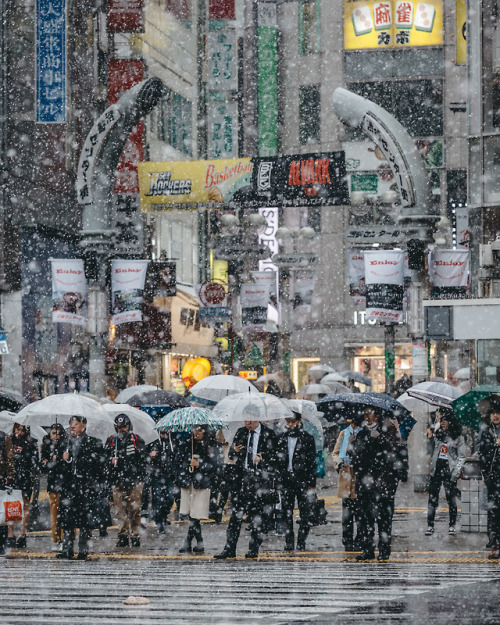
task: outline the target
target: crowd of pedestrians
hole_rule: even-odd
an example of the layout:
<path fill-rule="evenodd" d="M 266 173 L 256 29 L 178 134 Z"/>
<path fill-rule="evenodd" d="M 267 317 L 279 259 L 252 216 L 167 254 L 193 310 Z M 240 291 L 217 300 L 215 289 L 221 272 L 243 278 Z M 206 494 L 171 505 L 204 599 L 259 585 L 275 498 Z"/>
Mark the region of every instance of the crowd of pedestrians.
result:
<path fill-rule="evenodd" d="M 41 452 L 26 426 L 15 423 L 11 433 L 0 432 L 0 488 L 21 490 L 25 512 L 17 540 L 14 535 L 14 526 L 0 526 L 0 554 L 8 547 L 26 548 L 30 501 L 40 471 L 46 475 L 53 547 L 58 559 L 74 559 L 74 543 L 79 529 L 77 559 L 87 560 L 92 530 L 105 537 L 113 515 L 118 524 L 117 548 L 140 547 L 141 511 L 151 496 L 152 518 L 159 533 L 164 533 L 175 502 L 178 516 L 188 521 L 187 534 L 179 553 L 205 553 L 201 521 L 211 518 L 220 523 L 227 501 L 231 510 L 224 547 L 213 557 L 222 560 L 235 557 L 243 523 L 248 522 L 249 542 L 245 558 L 257 558 L 264 536 L 281 521 L 285 552 L 304 551 L 311 527 L 318 524 L 319 503 L 316 488 L 318 469 L 314 438 L 304 429 L 300 412 L 293 412 L 281 430 L 261 421 L 250 403 L 243 413 L 244 426 L 237 430 L 230 444 L 222 431 L 213 432 L 205 426 L 194 427 L 190 433 L 161 432 L 158 440 L 148 445 L 135 433 L 128 415 L 120 414 L 115 417 L 115 433 L 104 442 L 87 434 L 85 417 L 72 416 L 67 430 L 55 422 L 41 444 Z M 408 480 L 407 444 L 401 437 L 397 421 L 375 407 L 365 407 L 364 412 L 347 415 L 331 455 L 338 474 L 338 495 L 342 501 L 342 542 L 346 552 L 358 551 L 357 560 L 390 559 L 395 495 L 400 481 Z M 438 409 L 427 432 L 431 462 L 426 536 L 432 535 L 442 485 L 449 506 L 449 534 L 456 533 L 458 482 L 465 460 L 465 444 L 462 429 L 449 408 Z M 477 454 L 487 491 L 490 559 L 500 559 L 500 406 L 491 403 L 487 425 L 480 431 Z M 294 511 L 299 510 L 298 531 L 294 530 Z"/>

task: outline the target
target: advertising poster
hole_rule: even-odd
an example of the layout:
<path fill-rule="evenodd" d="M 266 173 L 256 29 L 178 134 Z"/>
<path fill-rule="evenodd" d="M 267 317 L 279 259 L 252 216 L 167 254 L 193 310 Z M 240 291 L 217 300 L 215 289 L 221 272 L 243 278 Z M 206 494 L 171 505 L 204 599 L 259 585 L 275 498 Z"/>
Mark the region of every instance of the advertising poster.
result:
<path fill-rule="evenodd" d="M 366 319 L 390 323 L 398 323 L 402 321 L 403 313 L 404 269 L 404 252 L 396 250 L 366 250 L 364 254 L 365 264 L 366 296 Z"/>
<path fill-rule="evenodd" d="M 364 250 L 353 248 L 347 250 L 348 271 L 350 294 L 352 300 L 355 305 L 365 306 L 366 302 L 365 266 L 364 263 Z"/>
<path fill-rule="evenodd" d="M 454 294 L 465 293 L 468 287 L 470 255 L 468 250 L 450 250 L 441 249 L 432 251 L 429 255 L 429 278 L 432 285 L 438 289 L 441 294 Z"/>
<path fill-rule="evenodd" d="M 255 332 L 264 332 L 266 328 L 269 297 L 269 284 L 254 284 L 248 283 L 241 286 L 240 296 L 242 316 L 242 328 L 244 333 Z"/>
<path fill-rule="evenodd" d="M 55 323 L 66 323 L 83 326 L 86 325 L 87 310 L 86 282 L 83 259 L 51 259 L 52 273 L 52 321 Z"/>
<path fill-rule="evenodd" d="M 344 0 L 344 44 L 346 50 L 352 49 L 383 48 L 425 46 L 443 45 L 443 0 L 429 0 L 422 2 L 407 0 Z"/>
<path fill-rule="evenodd" d="M 142 321 L 142 306 L 145 282 L 148 264 L 148 260 L 127 260 L 117 259 L 112 261 L 111 274 L 112 301 L 113 323 L 117 325 L 125 323 Z"/>
<path fill-rule="evenodd" d="M 293 316 L 295 324 L 301 326 L 307 323 L 307 317 L 311 311 L 312 298 L 314 293 L 314 288 L 317 274 L 316 270 L 305 270 L 303 271 L 295 271 L 293 274 L 293 297 L 292 301 L 293 311 Z"/>

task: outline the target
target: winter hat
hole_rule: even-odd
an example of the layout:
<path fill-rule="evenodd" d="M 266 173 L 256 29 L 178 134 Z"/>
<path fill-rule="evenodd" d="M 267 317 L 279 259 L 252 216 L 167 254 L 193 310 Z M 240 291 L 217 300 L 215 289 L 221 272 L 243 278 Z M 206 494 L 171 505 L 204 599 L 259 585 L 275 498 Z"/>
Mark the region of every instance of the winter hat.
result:
<path fill-rule="evenodd" d="M 123 427 L 129 426 L 130 429 L 132 429 L 132 425 L 129 416 L 123 413 L 119 414 L 115 417 L 114 422 L 115 430 L 118 430 L 118 428 Z"/>

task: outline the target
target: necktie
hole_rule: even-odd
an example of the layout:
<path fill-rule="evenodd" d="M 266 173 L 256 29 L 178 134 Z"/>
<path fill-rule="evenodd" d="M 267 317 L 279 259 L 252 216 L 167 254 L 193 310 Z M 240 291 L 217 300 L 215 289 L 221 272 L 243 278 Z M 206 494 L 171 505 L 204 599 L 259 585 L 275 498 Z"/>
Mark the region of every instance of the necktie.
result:
<path fill-rule="evenodd" d="M 253 448 L 254 432 L 252 429 L 249 434 L 248 441 L 247 451 L 246 464 L 247 468 L 249 469 L 253 468 Z"/>

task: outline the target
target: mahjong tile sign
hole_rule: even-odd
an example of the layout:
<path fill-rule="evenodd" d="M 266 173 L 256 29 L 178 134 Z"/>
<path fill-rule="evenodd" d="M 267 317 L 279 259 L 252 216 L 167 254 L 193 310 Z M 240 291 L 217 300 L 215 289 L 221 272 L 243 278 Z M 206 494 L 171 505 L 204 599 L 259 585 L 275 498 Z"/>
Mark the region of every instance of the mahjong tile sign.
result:
<path fill-rule="evenodd" d="M 345 49 L 380 48 L 406 47 L 439 45 L 443 45 L 443 0 L 428 0 L 424 2 L 418 2 L 410 0 L 344 0 L 344 33 Z"/>

